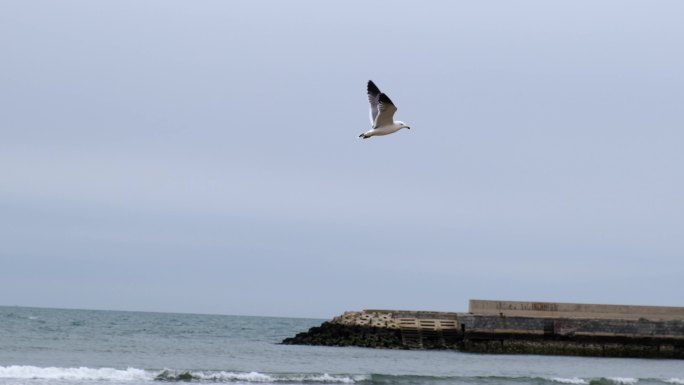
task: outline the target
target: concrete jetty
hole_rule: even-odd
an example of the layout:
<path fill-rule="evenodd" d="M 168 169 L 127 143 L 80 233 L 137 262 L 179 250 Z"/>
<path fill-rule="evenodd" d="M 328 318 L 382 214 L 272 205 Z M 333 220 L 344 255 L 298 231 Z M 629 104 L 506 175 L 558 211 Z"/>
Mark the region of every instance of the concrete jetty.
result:
<path fill-rule="evenodd" d="M 359 311 L 350 311 L 283 342 L 287 344 L 300 344 L 373 347 L 405 349 L 454 349 L 467 352 L 492 353 L 513 353 L 625 357 L 684 358 L 684 307 L 645 306 L 513 301 L 470 300 L 469 312 L 436 312 L 371 309 Z"/>

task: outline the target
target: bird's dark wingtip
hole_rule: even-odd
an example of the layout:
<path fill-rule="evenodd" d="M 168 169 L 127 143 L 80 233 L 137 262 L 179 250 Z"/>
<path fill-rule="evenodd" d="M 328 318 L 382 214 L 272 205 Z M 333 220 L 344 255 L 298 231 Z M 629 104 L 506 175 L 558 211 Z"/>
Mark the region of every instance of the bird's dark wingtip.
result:
<path fill-rule="evenodd" d="M 378 100 L 382 103 L 388 104 L 392 104 L 393 106 L 393 103 L 387 95 L 383 93 L 380 93 L 379 98 Z"/>
<path fill-rule="evenodd" d="M 367 90 L 369 94 L 374 95 L 380 94 L 380 91 L 378 87 L 374 84 L 372 80 L 369 80 L 367 84 Z"/>

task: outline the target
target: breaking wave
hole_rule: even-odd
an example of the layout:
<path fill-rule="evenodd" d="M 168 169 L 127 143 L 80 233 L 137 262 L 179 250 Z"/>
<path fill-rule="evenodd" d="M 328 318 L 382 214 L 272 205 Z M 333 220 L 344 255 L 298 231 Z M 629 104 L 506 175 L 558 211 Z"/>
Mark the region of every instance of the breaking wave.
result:
<path fill-rule="evenodd" d="M 585 385 L 589 384 L 589 381 L 577 377 L 569 378 L 559 378 L 555 377 L 553 378 L 549 378 L 549 380 L 555 382 L 565 384 L 581 385 Z"/>
<path fill-rule="evenodd" d="M 70 368 L 23 366 L 14 365 L 4 367 L 0 365 L 0 379 L 68 380 L 134 382 L 148 382 L 157 381 L 180 382 L 185 381 L 231 383 L 301 383 L 324 384 L 352 384 L 367 381 L 371 376 L 359 375 L 331 375 L 326 373 L 314 374 L 269 374 L 254 372 L 208 371 L 154 370 L 146 370 L 134 368 L 123 369 L 78 367 Z"/>
<path fill-rule="evenodd" d="M 102 368 L 77 367 L 71 368 L 49 367 L 22 366 L 15 365 L 13 366 L 0 367 L 0 378 L 25 379 L 34 379 L 77 380 L 101 380 L 124 381 L 146 381 L 154 379 L 154 375 L 142 369 L 130 368 L 126 369 Z"/>
<path fill-rule="evenodd" d="M 268 374 L 256 372 L 203 371 L 177 371 L 165 370 L 156 375 L 154 379 L 160 381 L 192 381 L 215 382 L 235 382 L 258 383 L 305 383 L 328 384 L 352 384 L 365 381 L 370 376 L 356 375 L 331 375 L 326 373 L 318 374 Z"/>
<path fill-rule="evenodd" d="M 590 385 L 636 385 L 640 380 L 636 378 L 624 377 L 608 377 L 606 378 L 594 379 L 590 381 Z"/>
<path fill-rule="evenodd" d="M 586 378 L 574 377 L 565 378 L 557 377 L 544 378 L 536 377 L 503 377 L 493 376 L 471 377 L 442 377 L 411 375 L 367 374 L 290 373 L 272 373 L 208 370 L 177 370 L 173 369 L 155 370 L 132 368 L 121 369 L 111 368 L 67 367 L 43 367 L 15 365 L 11 366 L 0 366 L 0 379 L 15 380 L 42 380 L 95 381 L 123 383 L 162 382 L 232 383 L 245 384 L 253 383 L 264 384 L 322 384 L 403 385 L 431 384 L 436 385 L 518 385 L 522 384 L 537 385 L 556 385 L 560 384 L 577 385 L 637 385 L 641 379 L 626 377 Z M 684 385 L 684 378 L 669 378 L 667 379 L 646 379 L 647 384 Z"/>

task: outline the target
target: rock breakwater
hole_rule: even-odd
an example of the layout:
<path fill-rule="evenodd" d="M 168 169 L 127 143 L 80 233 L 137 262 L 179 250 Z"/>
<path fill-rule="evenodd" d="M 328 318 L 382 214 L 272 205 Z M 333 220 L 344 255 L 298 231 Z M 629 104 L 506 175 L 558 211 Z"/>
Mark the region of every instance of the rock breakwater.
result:
<path fill-rule="evenodd" d="M 487 314 L 382 310 L 370 310 L 347 312 L 305 332 L 284 340 L 283 344 L 296 344 L 338 346 L 351 346 L 398 349 L 454 349 L 466 352 L 491 353 L 510 353 L 654 358 L 673 358 L 684 359 L 684 320 L 678 319 L 677 313 L 681 308 L 674 308 L 668 312 L 658 308 L 661 312 L 646 318 L 650 313 L 633 314 L 617 319 L 605 317 L 592 318 L 591 307 L 583 307 L 583 313 L 578 318 L 566 311 L 562 314 L 549 313 L 549 306 L 537 306 L 544 314 L 538 315 L 532 310 L 507 314 L 506 303 L 502 302 L 501 311 Z M 617 310 L 608 308 L 611 313 Z"/>

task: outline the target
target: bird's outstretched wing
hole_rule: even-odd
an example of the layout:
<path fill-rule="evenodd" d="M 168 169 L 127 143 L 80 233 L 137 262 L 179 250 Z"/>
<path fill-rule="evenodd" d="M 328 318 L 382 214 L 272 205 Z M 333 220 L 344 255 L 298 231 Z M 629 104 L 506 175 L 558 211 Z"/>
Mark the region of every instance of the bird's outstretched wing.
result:
<path fill-rule="evenodd" d="M 396 107 L 386 94 L 382 93 L 378 96 L 378 113 L 374 123 L 374 127 L 378 127 L 388 125 L 392 125 L 394 122 L 393 116 L 397 109 Z"/>
<path fill-rule="evenodd" d="M 370 105 L 370 119 L 371 127 L 374 127 L 376 119 L 378 114 L 379 98 L 381 93 L 378 87 L 369 79 L 367 86 L 367 90 L 368 98 Z"/>

